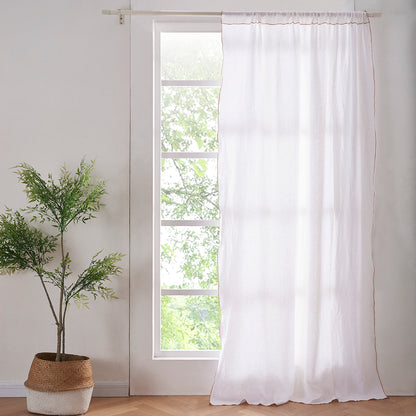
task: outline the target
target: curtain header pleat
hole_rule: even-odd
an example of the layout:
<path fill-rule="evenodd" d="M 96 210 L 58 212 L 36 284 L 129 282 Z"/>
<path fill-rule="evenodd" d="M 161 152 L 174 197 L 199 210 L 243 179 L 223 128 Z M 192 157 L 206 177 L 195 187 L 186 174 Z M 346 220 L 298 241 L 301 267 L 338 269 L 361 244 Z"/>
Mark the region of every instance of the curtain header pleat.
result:
<path fill-rule="evenodd" d="M 222 15 L 222 23 L 231 25 L 246 24 L 286 25 L 290 24 L 311 25 L 322 25 L 327 24 L 334 25 L 357 24 L 365 24 L 369 23 L 369 18 L 366 12 L 359 11 L 353 12 L 292 12 L 224 12 Z"/>

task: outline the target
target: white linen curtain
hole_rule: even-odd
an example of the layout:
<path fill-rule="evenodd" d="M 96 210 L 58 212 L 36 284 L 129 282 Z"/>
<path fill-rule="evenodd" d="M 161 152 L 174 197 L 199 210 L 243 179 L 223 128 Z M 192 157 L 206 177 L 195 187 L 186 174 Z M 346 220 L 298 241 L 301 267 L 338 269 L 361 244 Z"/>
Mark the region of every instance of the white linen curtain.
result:
<path fill-rule="evenodd" d="M 376 369 L 374 323 L 372 243 L 375 145 L 374 106 L 374 86 L 369 16 L 361 12 L 334 13 L 224 13 L 222 22 L 224 62 L 219 115 L 219 188 L 222 232 L 219 254 L 219 291 L 222 316 L 221 329 L 222 349 L 211 397 L 211 404 L 238 404 L 244 401 L 253 404 L 280 404 L 289 400 L 307 403 L 385 398 Z"/>

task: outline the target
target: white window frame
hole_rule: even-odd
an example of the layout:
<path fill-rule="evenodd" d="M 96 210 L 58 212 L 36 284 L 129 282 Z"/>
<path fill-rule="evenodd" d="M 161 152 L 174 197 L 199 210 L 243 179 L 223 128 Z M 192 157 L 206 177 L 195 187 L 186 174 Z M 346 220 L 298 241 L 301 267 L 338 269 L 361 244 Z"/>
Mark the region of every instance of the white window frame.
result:
<path fill-rule="evenodd" d="M 217 152 L 161 152 L 161 86 L 202 86 L 206 87 L 221 86 L 221 81 L 203 80 L 199 81 L 193 80 L 161 80 L 161 33 L 166 32 L 194 33 L 221 32 L 220 24 L 216 22 L 202 22 L 198 23 L 187 21 L 154 21 L 154 172 L 153 207 L 154 211 L 153 232 L 154 245 L 153 250 L 153 359 L 218 359 L 220 350 L 161 350 L 161 318 L 160 313 L 161 309 L 161 295 L 168 295 L 174 296 L 183 295 L 213 295 L 218 296 L 218 290 L 202 289 L 161 289 L 160 274 L 160 234 L 162 226 L 220 226 L 220 220 L 161 220 L 160 216 L 161 202 L 161 158 L 182 158 L 186 159 L 205 158 L 217 158 Z"/>

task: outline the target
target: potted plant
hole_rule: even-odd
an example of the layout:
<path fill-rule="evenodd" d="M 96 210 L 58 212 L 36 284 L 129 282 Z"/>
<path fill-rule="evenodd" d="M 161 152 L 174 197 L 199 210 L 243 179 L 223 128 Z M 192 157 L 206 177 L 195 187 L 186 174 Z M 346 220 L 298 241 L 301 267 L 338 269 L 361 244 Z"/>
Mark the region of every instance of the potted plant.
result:
<path fill-rule="evenodd" d="M 0 274 L 12 274 L 17 271 L 31 271 L 39 279 L 56 326 L 57 335 L 56 352 L 36 354 L 25 385 L 27 390 L 27 405 L 29 412 L 44 414 L 63 415 L 72 415 L 85 413 L 88 409 L 94 385 L 89 357 L 67 354 L 65 349 L 67 312 L 71 303 L 88 307 L 89 293 L 95 299 L 100 296 L 105 299 L 116 298 L 113 289 L 105 285 L 111 276 L 121 275 L 121 269 L 118 265 L 122 257 L 121 253 L 112 253 L 102 257 L 99 251 L 91 260 L 87 268 L 73 277 L 71 269 L 71 257 L 65 245 L 65 236 L 71 224 L 85 222 L 93 218 L 103 204 L 101 200 L 105 192 L 105 181 L 93 179 L 94 162 L 88 163 L 83 159 L 74 174 L 63 167 L 59 179 L 55 181 L 50 173 L 46 180 L 30 165 L 23 163 L 16 167 L 16 173 L 20 182 L 24 184 L 29 203 L 27 207 L 19 211 L 7 209 L 5 213 L 0 215 Z M 51 286 L 57 288 L 59 301 L 54 305 L 49 291 Z M 47 267 L 54 259 L 55 251 L 59 259 L 54 268 Z M 47 232 L 49 224 L 54 232 Z"/>

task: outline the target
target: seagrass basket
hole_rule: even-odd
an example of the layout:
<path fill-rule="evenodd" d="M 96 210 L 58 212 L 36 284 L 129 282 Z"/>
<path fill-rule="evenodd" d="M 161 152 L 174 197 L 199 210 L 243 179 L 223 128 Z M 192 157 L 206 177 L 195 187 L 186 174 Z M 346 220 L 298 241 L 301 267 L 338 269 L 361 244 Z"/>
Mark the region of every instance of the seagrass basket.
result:
<path fill-rule="evenodd" d="M 94 386 L 91 363 L 89 357 L 70 354 L 65 354 L 65 361 L 55 362 L 55 353 L 42 352 L 35 355 L 29 373 L 28 378 L 25 383 L 25 386 L 33 390 L 45 392 L 54 392 L 74 390 L 92 387 Z"/>
<path fill-rule="evenodd" d="M 88 409 L 94 384 L 90 359 L 88 357 L 70 354 L 65 354 L 65 361 L 55 362 L 56 353 L 41 352 L 35 355 L 25 385 L 27 389 L 27 407 L 29 412 L 50 415 L 75 415 L 85 413 Z"/>

